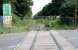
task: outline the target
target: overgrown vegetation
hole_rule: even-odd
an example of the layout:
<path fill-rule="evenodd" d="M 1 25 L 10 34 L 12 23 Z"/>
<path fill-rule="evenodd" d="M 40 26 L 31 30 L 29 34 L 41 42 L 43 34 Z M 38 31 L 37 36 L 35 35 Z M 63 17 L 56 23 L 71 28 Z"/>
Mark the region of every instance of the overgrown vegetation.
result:
<path fill-rule="evenodd" d="M 78 0 L 51 0 L 53 1 L 48 4 L 39 12 L 34 16 L 34 19 L 44 19 L 44 20 L 46 22 L 44 23 L 46 27 L 48 27 L 52 29 L 73 29 L 77 27 L 78 23 L 78 5 L 77 7 L 78 3 Z M 45 19 L 47 19 L 50 17 L 48 16 L 52 16 L 50 18 L 52 18 L 55 16 L 55 18 L 54 19 L 46 20 Z M 61 18 L 57 19 L 57 17 L 58 16 Z"/>
<path fill-rule="evenodd" d="M 51 29 L 74 29 L 75 28 L 73 24 L 69 25 L 64 24 L 62 21 L 58 20 L 48 20 L 48 21 L 45 25 L 45 26 L 50 28 Z"/>
<path fill-rule="evenodd" d="M 29 7 L 33 5 L 33 4 L 32 0 L 11 0 L 12 9 L 12 13 L 13 19 L 11 20 L 13 20 L 12 24 L 12 28 L 9 30 L 12 32 L 20 32 L 27 31 L 29 29 L 30 25 L 32 25 L 33 20 L 32 22 L 31 20 L 33 19 L 31 19 L 32 15 L 31 7 Z"/>
<path fill-rule="evenodd" d="M 30 18 L 24 18 L 22 21 L 19 16 L 18 18 L 18 16 L 13 14 L 13 21 L 12 25 L 11 32 L 19 32 L 28 31 L 29 29 L 33 24 L 33 20 Z"/>
<path fill-rule="evenodd" d="M 33 4 L 32 0 L 0 0 L 0 12 L 1 10 L 0 15 L 1 17 L 2 15 L 1 11 L 2 13 L 2 5 L 3 3 L 7 4 L 10 3 L 12 8 L 12 21 L 13 19 L 12 24 L 12 28 L 4 28 L 0 27 L 0 31 L 1 33 L 6 32 L 18 32 L 27 31 L 30 26 L 30 24 L 31 26 L 33 21 L 31 21 L 32 19 L 31 20 L 32 14 L 31 7 Z"/>
<path fill-rule="evenodd" d="M 48 16 L 52 16 L 52 17 L 55 16 L 56 17 L 56 16 L 60 16 L 61 17 L 60 20 L 65 23 L 64 24 L 68 24 L 68 22 L 69 22 L 69 24 L 73 24 L 73 22 L 72 23 L 70 23 L 71 21 L 74 21 L 74 23 L 78 23 L 78 6 L 77 5 L 78 5 L 78 0 L 52 0 L 52 2 L 45 6 L 41 11 L 37 13 L 34 17 L 34 18 L 41 18 L 40 16 L 45 16 L 46 19 L 46 15 L 48 17 Z M 75 22 L 75 20 L 76 20 L 77 22 Z M 43 19 L 44 17 L 42 17 Z M 66 20 L 68 20 L 66 21 Z M 76 19 L 75 19 L 76 18 Z M 69 21 L 70 20 L 70 21 Z"/>
<path fill-rule="evenodd" d="M 44 24 L 46 28 L 53 29 L 73 29 L 78 28 L 76 25 L 76 28 L 74 24 L 66 24 L 59 19 L 61 18 L 56 18 L 54 17 L 52 18 L 40 19 L 35 19 L 37 24 Z M 72 22 L 73 21 L 69 22 L 72 23 Z M 52 17 L 52 16 L 51 15 L 51 17 Z"/>
<path fill-rule="evenodd" d="M 39 25 L 37 24 L 43 24 L 47 27 L 51 28 L 52 29 L 66 29 L 70 28 L 71 29 L 76 28 L 74 26 L 75 22 L 78 23 L 78 5 L 77 7 L 78 3 L 78 0 L 53 0 L 47 5 L 39 12 L 34 16 L 34 19 L 37 19 L 35 20 L 31 19 L 32 15 L 31 7 L 33 4 L 32 0 L 10 0 L 10 1 L 12 8 L 12 12 L 13 20 L 12 25 L 13 27 L 9 29 L 9 31 L 10 32 L 19 32 L 26 31 L 30 28 L 29 27 L 35 24 Z M 7 31 L 4 29 L 4 28 L 0 27 L 0 33 L 6 32 L 9 32 Z M 1 11 L 0 14 L 1 15 L 3 14 L 1 13 L 2 11 L 1 7 L 2 9 L 2 5 L 3 1 L 1 0 L 0 5 L 1 5 L 0 10 Z M 59 20 L 58 18 L 57 20 L 57 16 L 60 16 Z M 5 2 L 8 3 L 9 3 L 9 1 Z M 51 19 L 52 18 L 54 19 Z"/>

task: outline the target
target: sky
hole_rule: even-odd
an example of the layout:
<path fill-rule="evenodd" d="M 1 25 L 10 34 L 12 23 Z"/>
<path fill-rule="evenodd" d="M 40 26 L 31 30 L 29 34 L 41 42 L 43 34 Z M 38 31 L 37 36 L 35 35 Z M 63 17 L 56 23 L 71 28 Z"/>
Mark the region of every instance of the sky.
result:
<path fill-rule="evenodd" d="M 42 10 L 42 8 L 46 5 L 52 1 L 50 0 L 33 0 L 33 4 L 34 3 L 32 7 L 32 9 L 33 15 L 34 15 L 41 10 Z"/>

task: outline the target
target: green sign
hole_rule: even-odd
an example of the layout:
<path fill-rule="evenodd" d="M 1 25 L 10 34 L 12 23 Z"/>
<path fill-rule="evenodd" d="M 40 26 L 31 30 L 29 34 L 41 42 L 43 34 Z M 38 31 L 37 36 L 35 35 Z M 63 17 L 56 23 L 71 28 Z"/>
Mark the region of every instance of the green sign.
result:
<path fill-rule="evenodd" d="M 9 4 L 3 4 L 3 16 L 11 16 L 11 5 Z"/>

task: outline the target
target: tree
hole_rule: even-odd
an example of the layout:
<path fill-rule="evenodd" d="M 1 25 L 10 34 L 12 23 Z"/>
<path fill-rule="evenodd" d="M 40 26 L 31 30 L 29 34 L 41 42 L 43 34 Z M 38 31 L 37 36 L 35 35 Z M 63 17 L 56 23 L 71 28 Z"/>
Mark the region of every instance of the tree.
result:
<path fill-rule="evenodd" d="M 52 2 L 45 6 L 40 12 L 41 13 L 36 14 L 39 16 L 50 16 L 54 15 L 55 16 L 61 14 L 58 12 L 60 12 L 59 8 L 60 8 L 64 0 L 59 0 L 61 1 L 57 0 L 52 0 Z M 46 12 L 46 13 L 45 14 L 45 12 Z"/>
<path fill-rule="evenodd" d="M 29 12 L 31 9 L 30 5 L 31 7 L 33 4 L 32 0 L 15 0 L 13 1 L 14 0 L 11 1 L 13 9 L 13 13 L 19 16 L 19 18 L 20 16 L 22 20 L 24 16 L 28 13 L 29 13 Z"/>
<path fill-rule="evenodd" d="M 78 3 L 78 1 L 75 0 L 65 0 L 60 9 L 61 9 L 61 12 L 66 14 L 65 15 L 69 15 L 70 12 L 72 14 L 72 16 L 75 14 L 75 7 L 78 7 L 78 6 L 75 6 L 76 5 L 75 3 L 77 2 Z M 66 12 L 63 12 L 63 9 L 64 11 L 69 11 L 67 13 Z M 70 10 L 72 10 L 70 11 Z M 72 12 L 71 11 L 72 11 Z M 74 14 L 73 13 L 74 13 Z"/>
<path fill-rule="evenodd" d="M 3 0 L 0 0 L 0 16 L 4 15 L 3 14 L 2 11 L 3 13 L 2 8 Z"/>
<path fill-rule="evenodd" d="M 35 15 L 35 16 L 57 16 L 57 15 L 60 15 L 62 19 L 61 21 L 63 21 L 63 20 L 67 22 L 69 22 L 69 20 L 74 21 L 72 20 L 74 16 L 74 19 L 76 23 L 76 20 L 78 15 L 78 0 L 52 0 L 52 2 L 45 6 L 42 10 Z M 66 21 L 67 19 L 68 21 Z M 69 17 L 71 17 L 69 18 Z M 69 19 L 68 18 L 69 18 Z M 71 18 L 71 19 L 70 18 Z"/>
<path fill-rule="evenodd" d="M 78 15 L 78 6 L 77 6 L 78 4 L 77 3 L 78 3 L 78 0 L 65 0 L 60 9 L 61 10 L 61 18 L 62 18 L 61 20 L 63 21 L 66 21 L 65 23 L 68 22 L 69 20 L 71 20 L 70 22 L 74 21 L 76 23 L 76 20 Z M 68 17 L 71 17 L 71 18 L 69 18 L 68 20 L 67 19 Z M 67 20 L 67 21 L 66 20 Z"/>

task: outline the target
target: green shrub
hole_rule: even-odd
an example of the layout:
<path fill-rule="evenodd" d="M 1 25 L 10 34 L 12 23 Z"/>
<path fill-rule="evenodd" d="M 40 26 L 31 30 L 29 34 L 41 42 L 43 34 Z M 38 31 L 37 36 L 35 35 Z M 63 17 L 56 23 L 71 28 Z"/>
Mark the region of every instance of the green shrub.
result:
<path fill-rule="evenodd" d="M 0 34 L 4 32 L 5 31 L 1 25 L 0 28 Z"/>

